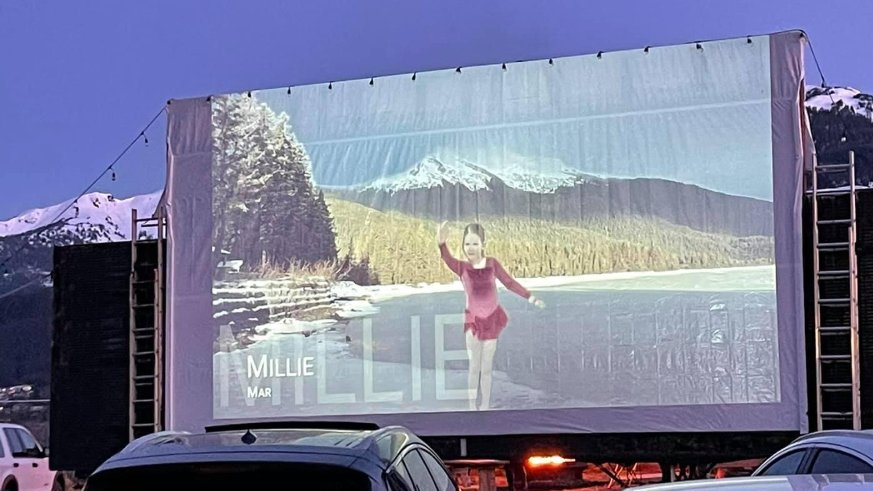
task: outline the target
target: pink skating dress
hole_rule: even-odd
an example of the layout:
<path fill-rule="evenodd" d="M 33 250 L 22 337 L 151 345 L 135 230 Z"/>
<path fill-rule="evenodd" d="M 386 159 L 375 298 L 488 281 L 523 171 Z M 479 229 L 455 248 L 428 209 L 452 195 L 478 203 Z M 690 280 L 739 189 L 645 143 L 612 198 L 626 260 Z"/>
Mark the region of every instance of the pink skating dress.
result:
<path fill-rule="evenodd" d="M 484 268 L 476 269 L 467 261 L 461 261 L 453 257 L 444 243 L 439 246 L 442 258 L 449 268 L 460 277 L 466 296 L 465 323 L 465 331 L 471 331 L 479 340 L 488 340 L 497 339 L 500 333 L 507 325 L 509 317 L 498 301 L 496 278 L 508 289 L 526 299 L 530 299 L 531 293 L 514 279 L 502 266 L 496 259 L 488 257 Z"/>

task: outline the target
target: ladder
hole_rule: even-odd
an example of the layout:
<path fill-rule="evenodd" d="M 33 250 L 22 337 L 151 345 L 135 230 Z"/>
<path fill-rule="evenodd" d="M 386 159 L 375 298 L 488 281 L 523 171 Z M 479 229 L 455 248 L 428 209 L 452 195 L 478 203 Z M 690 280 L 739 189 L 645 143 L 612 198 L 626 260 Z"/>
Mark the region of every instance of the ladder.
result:
<path fill-rule="evenodd" d="M 860 355 L 858 321 L 858 289 L 856 243 L 857 232 L 854 152 L 849 152 L 849 163 L 816 165 L 812 174 L 813 265 L 814 271 L 816 387 L 817 429 L 861 429 L 860 388 Z M 825 189 L 818 189 L 820 174 L 846 173 L 847 186 Z"/>
<path fill-rule="evenodd" d="M 147 218 L 139 218 L 136 209 L 132 210 L 131 231 L 131 264 L 129 296 L 130 308 L 130 326 L 129 345 L 130 349 L 129 414 L 129 437 L 130 441 L 145 435 L 161 431 L 163 424 L 163 345 L 164 252 L 167 221 L 162 207 L 158 207 L 155 216 Z M 152 228 L 156 230 L 140 240 L 140 233 Z"/>

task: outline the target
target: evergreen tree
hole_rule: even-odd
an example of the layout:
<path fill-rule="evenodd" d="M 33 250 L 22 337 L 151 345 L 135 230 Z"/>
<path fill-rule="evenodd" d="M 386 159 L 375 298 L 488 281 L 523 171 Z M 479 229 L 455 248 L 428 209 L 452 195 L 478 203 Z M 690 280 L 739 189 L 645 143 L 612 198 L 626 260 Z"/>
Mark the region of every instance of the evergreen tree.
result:
<path fill-rule="evenodd" d="M 337 256 L 336 237 L 333 222 L 331 218 L 329 209 L 326 203 L 323 192 L 319 190 L 314 199 L 314 203 L 310 210 L 309 219 L 309 235 L 311 242 L 312 251 L 317 251 L 318 257 L 312 258 L 315 260 L 335 260 Z"/>
<path fill-rule="evenodd" d="M 817 159 L 820 164 L 831 164 L 848 163 L 848 151 L 855 151 L 856 183 L 866 185 L 873 181 L 873 121 L 852 111 L 848 106 L 836 105 L 828 111 L 809 109 L 811 131 L 815 142 Z M 818 182 L 820 188 L 847 185 L 845 173 L 833 172 L 829 173 L 820 173 Z"/>
<path fill-rule="evenodd" d="M 332 220 L 322 194 L 315 192 L 310 174 L 311 162 L 305 148 L 291 131 L 286 113 L 276 115 L 267 105 L 249 97 L 228 96 L 217 98 L 213 105 L 213 174 L 214 260 L 216 265 L 226 252 L 231 258 L 243 259 L 245 269 L 256 268 L 263 260 L 285 267 L 292 261 L 312 262 L 336 259 L 336 246 Z"/>

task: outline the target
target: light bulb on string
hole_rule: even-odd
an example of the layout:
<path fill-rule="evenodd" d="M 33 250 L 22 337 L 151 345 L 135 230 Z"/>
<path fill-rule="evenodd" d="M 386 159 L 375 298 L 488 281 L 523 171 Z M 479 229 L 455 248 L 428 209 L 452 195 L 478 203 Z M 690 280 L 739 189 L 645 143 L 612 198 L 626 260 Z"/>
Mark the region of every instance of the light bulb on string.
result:
<path fill-rule="evenodd" d="M 116 172 L 112 168 L 111 179 L 112 181 L 116 181 Z"/>

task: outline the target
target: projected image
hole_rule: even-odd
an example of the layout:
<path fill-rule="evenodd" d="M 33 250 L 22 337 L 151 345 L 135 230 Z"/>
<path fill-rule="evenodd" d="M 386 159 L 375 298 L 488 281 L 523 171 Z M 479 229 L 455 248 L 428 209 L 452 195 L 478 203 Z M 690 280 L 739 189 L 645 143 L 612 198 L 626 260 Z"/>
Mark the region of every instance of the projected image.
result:
<path fill-rule="evenodd" d="M 599 75 L 587 69 L 592 56 L 514 65 L 512 70 L 488 67 L 401 77 L 297 88 L 213 98 L 213 222 L 214 418 L 225 418 L 777 402 L 780 398 L 777 347 L 768 50 L 743 45 L 758 54 L 739 58 L 725 51 L 724 65 L 736 78 L 710 74 L 664 86 L 656 56 L 639 69 L 619 52 Z M 675 63 L 685 55 L 674 53 L 662 62 Z"/>

